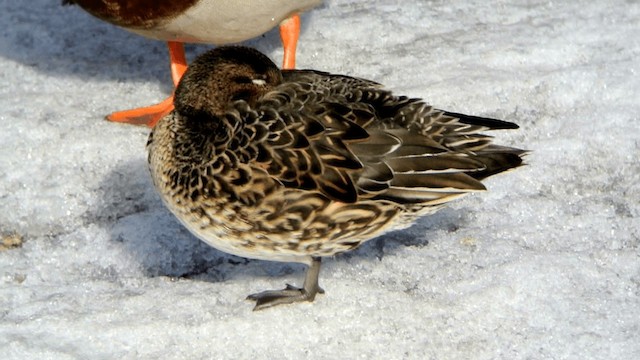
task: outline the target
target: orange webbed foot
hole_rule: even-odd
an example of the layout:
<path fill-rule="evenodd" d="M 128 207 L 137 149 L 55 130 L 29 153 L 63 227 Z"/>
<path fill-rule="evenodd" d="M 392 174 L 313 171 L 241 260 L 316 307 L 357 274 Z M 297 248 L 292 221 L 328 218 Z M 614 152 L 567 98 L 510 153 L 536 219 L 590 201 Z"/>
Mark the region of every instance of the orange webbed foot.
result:
<path fill-rule="evenodd" d="M 174 107 L 173 104 L 173 96 L 170 96 L 161 102 L 150 106 L 126 110 L 116 112 L 112 113 L 105 118 L 109 121 L 136 125 L 152 127 L 163 117 L 172 111 Z"/>
<path fill-rule="evenodd" d="M 173 110 L 173 95 L 157 104 L 145 107 L 115 112 L 105 117 L 110 121 L 152 127 L 163 117 Z M 170 58 L 172 79 L 175 87 L 176 86 L 187 68 L 185 53 L 183 44 L 178 42 L 168 42 L 169 54 Z"/>

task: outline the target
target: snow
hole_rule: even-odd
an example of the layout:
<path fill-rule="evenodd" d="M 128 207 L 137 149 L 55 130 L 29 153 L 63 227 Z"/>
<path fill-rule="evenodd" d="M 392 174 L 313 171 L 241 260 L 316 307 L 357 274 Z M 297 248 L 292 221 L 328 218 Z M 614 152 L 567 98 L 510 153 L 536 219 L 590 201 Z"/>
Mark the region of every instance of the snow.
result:
<path fill-rule="evenodd" d="M 0 359 L 226 358 L 553 359 L 640 359 L 640 89 L 640 3 L 633 1 L 376 1 L 334 0 L 304 15 L 297 66 L 372 78 L 401 93 L 426 99 L 440 108 L 506 119 L 520 124 L 522 129 L 495 133 L 498 143 L 531 149 L 527 166 L 485 181 L 490 191 L 466 197 L 406 230 L 387 234 L 350 253 L 324 260 L 320 281 L 326 292 L 315 301 L 254 312 L 244 298 L 250 293 L 302 282 L 304 266 L 242 259 L 211 249 L 188 233 L 164 207 L 150 184 L 144 147 L 149 129 L 108 123 L 101 118 L 111 111 L 158 102 L 171 91 L 165 46 L 98 21 L 76 8 L 61 7 L 58 1 L 1 2 L 0 81 Z M 282 54 L 277 31 L 248 42 L 279 62 Z M 188 46 L 190 59 L 208 46 Z"/>

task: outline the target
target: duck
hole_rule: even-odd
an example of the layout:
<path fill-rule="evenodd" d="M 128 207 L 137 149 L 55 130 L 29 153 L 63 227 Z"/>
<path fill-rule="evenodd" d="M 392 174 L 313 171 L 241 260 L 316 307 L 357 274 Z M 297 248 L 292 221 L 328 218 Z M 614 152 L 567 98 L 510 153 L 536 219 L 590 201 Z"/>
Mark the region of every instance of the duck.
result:
<path fill-rule="evenodd" d="M 324 291 L 319 285 L 321 259 L 352 250 L 369 240 L 392 230 L 404 229 L 421 217 L 430 215 L 454 199 L 487 189 L 480 180 L 523 165 L 525 150 L 493 143 L 485 131 L 519 128 L 512 122 L 439 110 L 420 99 L 396 95 L 378 83 L 367 79 L 312 70 L 280 70 L 267 56 L 252 48 L 237 46 L 223 46 L 209 51 L 196 58 L 180 81 L 175 93 L 175 109 L 160 120 L 150 133 L 147 144 L 149 169 L 154 186 L 166 206 L 185 227 L 198 238 L 221 251 L 246 258 L 306 264 L 307 268 L 302 287 L 287 286 L 281 290 L 269 290 L 249 295 L 257 310 L 279 305 L 313 300 Z"/>
<path fill-rule="evenodd" d="M 171 75 L 175 87 L 186 70 L 187 64 L 183 43 L 203 43 L 220 45 L 241 42 L 258 36 L 279 25 L 284 51 L 282 68 L 291 69 L 295 67 L 295 54 L 300 31 L 300 12 L 308 10 L 321 4 L 323 0 L 267 0 L 263 1 L 249 0 L 224 1 L 218 0 L 159 0 L 151 2 L 138 0 L 62 0 L 62 5 L 77 5 L 95 17 L 132 32 L 152 39 L 166 41 L 169 51 Z M 153 127 L 157 121 L 173 109 L 173 95 L 156 105 L 115 112 L 106 116 L 109 121 Z"/>

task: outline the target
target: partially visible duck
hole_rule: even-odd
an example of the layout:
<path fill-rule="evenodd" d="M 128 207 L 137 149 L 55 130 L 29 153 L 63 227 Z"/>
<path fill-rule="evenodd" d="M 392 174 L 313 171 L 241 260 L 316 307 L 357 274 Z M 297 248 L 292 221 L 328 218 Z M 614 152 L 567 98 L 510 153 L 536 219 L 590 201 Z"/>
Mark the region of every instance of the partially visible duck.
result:
<path fill-rule="evenodd" d="M 184 42 L 207 43 L 219 45 L 243 41 L 261 35 L 279 24 L 284 48 L 283 68 L 294 68 L 296 47 L 300 29 L 300 21 L 298 13 L 320 4 L 323 0 L 236 0 L 232 1 L 212 0 L 84 0 L 62 0 L 63 5 L 76 4 L 98 18 L 138 34 L 154 39 L 168 41 L 172 78 L 176 86 L 187 67 L 183 46 Z M 173 109 L 173 96 L 153 106 L 117 112 L 106 116 L 108 120 L 149 126 L 153 127 L 158 120 Z"/>
<path fill-rule="evenodd" d="M 262 53 L 246 47 L 221 47 L 203 54 L 192 63 L 176 89 L 174 111 L 160 120 L 149 136 L 148 146 L 150 170 L 154 185 L 171 212 L 194 234 L 213 247 L 238 256 L 276 261 L 304 263 L 309 266 L 302 289 L 289 286 L 283 290 L 267 291 L 249 296 L 258 309 L 300 301 L 313 301 L 317 293 L 323 292 L 318 283 L 321 258 L 354 249 L 364 242 L 391 230 L 407 227 L 419 217 L 433 213 L 451 200 L 470 193 L 486 190 L 481 179 L 521 165 L 525 150 L 492 144 L 492 138 L 480 132 L 488 130 L 519 128 L 515 123 L 437 110 L 419 99 L 397 96 L 373 81 L 309 70 L 280 70 Z"/>

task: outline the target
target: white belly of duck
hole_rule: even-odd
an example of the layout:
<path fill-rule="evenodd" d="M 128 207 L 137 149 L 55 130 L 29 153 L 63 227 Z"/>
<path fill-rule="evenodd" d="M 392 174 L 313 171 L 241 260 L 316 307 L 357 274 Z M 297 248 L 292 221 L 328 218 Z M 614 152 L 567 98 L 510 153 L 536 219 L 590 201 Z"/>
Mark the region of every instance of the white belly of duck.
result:
<path fill-rule="evenodd" d="M 293 1 L 289 0 L 268 0 L 264 1 L 248 0 L 225 1 L 213 0 L 201 0 L 178 16 L 167 20 L 152 29 L 137 29 L 129 28 L 128 30 L 146 37 L 167 41 L 212 43 L 217 45 L 239 42 L 261 35 L 278 25 L 282 21 L 294 13 L 303 11 L 318 5 L 323 1 L 317 0 Z"/>

